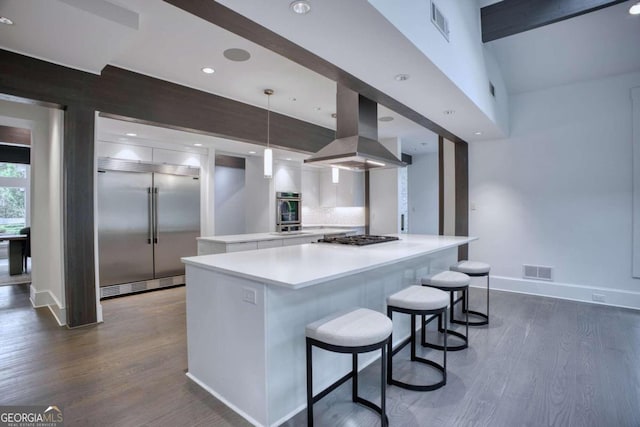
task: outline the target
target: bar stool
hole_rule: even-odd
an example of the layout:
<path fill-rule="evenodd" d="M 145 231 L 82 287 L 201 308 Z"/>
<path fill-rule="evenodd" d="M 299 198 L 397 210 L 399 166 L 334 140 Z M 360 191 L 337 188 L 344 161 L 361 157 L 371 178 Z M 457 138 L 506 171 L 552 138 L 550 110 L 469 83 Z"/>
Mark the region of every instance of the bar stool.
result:
<path fill-rule="evenodd" d="M 489 273 L 491 268 L 489 264 L 483 262 L 463 260 L 450 267 L 451 272 L 452 271 L 463 273 L 471 277 L 479 277 L 486 276 L 487 280 L 486 297 L 486 314 L 476 311 L 468 310 L 468 298 L 463 298 L 463 312 L 486 319 L 481 321 L 470 321 L 469 326 L 478 326 L 487 325 L 489 322 L 489 298 L 490 284 Z M 452 322 L 459 324 L 463 323 L 461 321 L 452 319 Z"/>
<path fill-rule="evenodd" d="M 464 299 L 468 291 L 470 277 L 463 273 L 448 271 L 444 271 L 421 279 L 422 285 L 435 288 L 444 291 L 449 292 L 450 302 L 449 306 L 450 312 L 450 323 L 455 319 L 454 310 L 456 304 Z M 463 322 L 466 326 L 464 335 L 456 331 L 447 328 L 447 325 L 442 323 L 442 317 L 438 317 L 438 329 L 441 333 L 445 331 L 450 335 L 456 336 L 461 339 L 464 343 L 454 346 L 440 345 L 426 342 L 425 335 L 425 327 L 435 318 L 433 317 L 427 320 L 423 316 L 422 323 L 423 332 L 422 335 L 422 345 L 431 348 L 442 350 L 445 348 L 450 351 L 458 351 L 468 348 L 468 313 L 464 313 L 467 321 Z M 455 300 L 455 292 L 462 292 L 462 296 Z"/>
<path fill-rule="evenodd" d="M 387 366 L 386 349 L 391 337 L 393 327 L 390 319 L 379 312 L 363 308 L 357 308 L 336 313 L 307 325 L 306 330 L 307 409 L 308 426 L 313 426 L 313 405 L 348 380 L 352 378 L 352 401 L 361 404 L 378 413 L 383 427 L 388 426 L 388 419 L 386 413 L 386 384 L 385 380 Z M 333 352 L 352 354 L 352 370 L 347 374 L 314 396 L 313 389 L 312 352 L 314 346 Z M 382 351 L 381 364 L 381 402 L 380 407 L 358 396 L 358 354 L 378 350 Z"/>
<path fill-rule="evenodd" d="M 446 325 L 448 298 L 447 293 L 438 289 L 421 286 L 411 286 L 392 295 L 387 298 L 387 316 L 392 320 L 393 312 L 405 313 L 411 315 L 411 326 L 410 337 L 392 350 L 392 336 L 389 341 L 387 355 L 388 361 L 387 384 L 394 385 L 407 389 L 417 391 L 429 391 L 437 389 L 446 384 L 446 363 L 447 333 L 444 333 L 443 364 L 441 365 L 431 360 L 416 356 L 416 316 L 428 316 L 436 317 L 443 316 Z M 392 366 L 393 356 L 410 343 L 411 345 L 411 360 L 429 365 L 441 372 L 442 376 L 441 380 L 432 384 L 424 385 L 415 385 L 393 379 Z"/>

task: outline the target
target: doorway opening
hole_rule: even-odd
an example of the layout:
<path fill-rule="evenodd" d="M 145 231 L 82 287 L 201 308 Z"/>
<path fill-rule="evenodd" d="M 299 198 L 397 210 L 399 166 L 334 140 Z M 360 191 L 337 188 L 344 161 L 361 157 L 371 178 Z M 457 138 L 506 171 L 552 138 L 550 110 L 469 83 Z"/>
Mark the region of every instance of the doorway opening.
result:
<path fill-rule="evenodd" d="M 19 131 L 25 131 L 30 139 L 30 131 L 25 129 L 3 127 L 0 131 L 0 285 L 31 283 L 30 198 L 30 147 L 14 143 L 13 139 L 6 137 L 8 133 L 15 135 Z"/>

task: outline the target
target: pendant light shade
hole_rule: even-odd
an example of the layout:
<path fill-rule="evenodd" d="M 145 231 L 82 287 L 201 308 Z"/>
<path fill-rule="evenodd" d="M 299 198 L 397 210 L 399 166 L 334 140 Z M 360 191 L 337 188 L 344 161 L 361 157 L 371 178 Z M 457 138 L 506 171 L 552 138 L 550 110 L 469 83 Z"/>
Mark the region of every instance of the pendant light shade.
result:
<path fill-rule="evenodd" d="M 264 174 L 265 178 L 272 178 L 273 172 L 273 153 L 270 147 L 270 96 L 275 92 L 271 89 L 265 89 L 263 93 L 268 96 L 267 97 L 267 146 L 264 152 Z"/>
<path fill-rule="evenodd" d="M 265 178 L 272 178 L 273 170 L 273 156 L 272 149 L 267 147 L 264 151 L 264 174 Z"/>
<path fill-rule="evenodd" d="M 339 168 L 334 166 L 333 168 L 332 166 L 332 183 L 334 184 L 338 184 L 339 182 Z"/>
<path fill-rule="evenodd" d="M 640 15 L 640 1 L 630 7 L 629 12 L 630 14 L 635 15 Z"/>

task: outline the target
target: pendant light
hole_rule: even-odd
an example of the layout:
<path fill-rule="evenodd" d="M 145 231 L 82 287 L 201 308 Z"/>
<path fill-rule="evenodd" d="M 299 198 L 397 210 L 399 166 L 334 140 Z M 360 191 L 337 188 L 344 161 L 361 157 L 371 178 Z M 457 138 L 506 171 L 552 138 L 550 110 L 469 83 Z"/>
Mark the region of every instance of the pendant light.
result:
<path fill-rule="evenodd" d="M 334 184 L 338 184 L 339 182 L 339 168 L 335 166 L 332 166 L 332 183 Z"/>
<path fill-rule="evenodd" d="M 629 13 L 632 15 L 640 15 L 640 1 L 638 1 L 638 2 L 631 6 L 629 10 Z"/>
<path fill-rule="evenodd" d="M 265 178 L 272 178 L 273 164 L 273 155 L 272 150 L 270 147 L 270 96 L 275 92 L 271 89 L 265 89 L 263 94 L 267 95 L 267 107 L 268 105 L 267 114 L 267 147 L 264 151 L 264 174 Z"/>

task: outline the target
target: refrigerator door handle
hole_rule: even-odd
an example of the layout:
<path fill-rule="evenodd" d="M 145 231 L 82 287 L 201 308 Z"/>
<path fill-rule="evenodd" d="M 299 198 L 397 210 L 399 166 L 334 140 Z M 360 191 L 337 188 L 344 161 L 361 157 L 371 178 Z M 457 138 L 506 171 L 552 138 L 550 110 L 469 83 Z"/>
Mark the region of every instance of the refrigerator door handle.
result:
<path fill-rule="evenodd" d="M 147 189 L 148 193 L 148 237 L 147 242 L 148 244 L 152 244 L 153 236 L 153 210 L 154 212 L 153 206 L 153 202 L 152 187 L 148 187 Z"/>
<path fill-rule="evenodd" d="M 154 191 L 154 207 L 153 211 L 154 217 L 153 217 L 154 239 L 154 244 L 158 244 L 159 242 L 158 223 L 158 219 L 159 197 L 159 188 L 155 186 Z"/>

